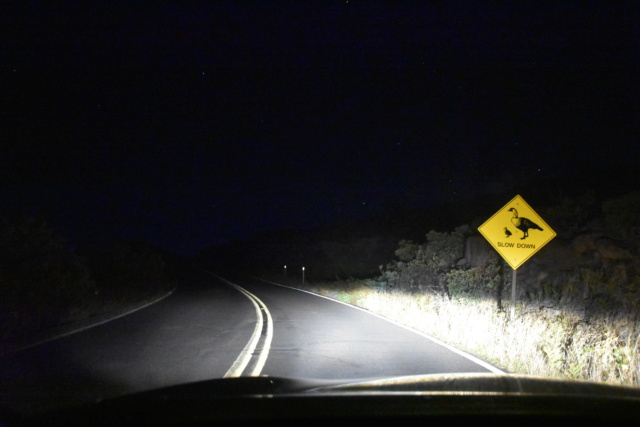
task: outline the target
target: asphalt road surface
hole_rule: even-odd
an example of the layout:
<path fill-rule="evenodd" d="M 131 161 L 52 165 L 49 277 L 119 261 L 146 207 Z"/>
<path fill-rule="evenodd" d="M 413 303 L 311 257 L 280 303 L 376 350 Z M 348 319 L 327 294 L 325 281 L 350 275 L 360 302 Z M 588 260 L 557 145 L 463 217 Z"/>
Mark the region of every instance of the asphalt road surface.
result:
<path fill-rule="evenodd" d="M 224 278 L 203 274 L 196 283 L 180 287 L 170 296 L 151 306 L 101 325 L 14 353 L 0 356 L 0 405 L 20 412 L 42 410 L 60 406 L 92 401 L 172 385 L 223 377 L 263 375 L 323 379 L 364 379 L 391 376 L 456 372 L 498 372 L 488 364 L 446 347 L 427 337 L 392 323 L 363 310 L 304 292 L 253 279 Z"/>

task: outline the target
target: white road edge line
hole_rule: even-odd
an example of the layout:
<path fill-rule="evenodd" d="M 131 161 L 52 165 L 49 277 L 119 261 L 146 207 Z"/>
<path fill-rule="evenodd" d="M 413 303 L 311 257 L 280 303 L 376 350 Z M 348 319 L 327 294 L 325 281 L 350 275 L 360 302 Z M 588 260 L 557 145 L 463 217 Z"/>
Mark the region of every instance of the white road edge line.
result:
<path fill-rule="evenodd" d="M 259 376 L 267 359 L 273 335 L 273 325 L 272 318 L 268 309 L 264 303 L 258 298 L 247 290 L 228 280 L 211 272 L 206 272 L 235 288 L 246 296 L 252 303 L 256 311 L 257 322 L 252 336 L 231 367 L 224 376 L 224 378 L 236 377 L 240 377 L 250 362 L 261 336 L 263 327 L 263 317 L 261 311 L 264 311 L 267 318 L 267 333 L 265 339 L 264 346 L 260 350 L 260 354 L 257 362 L 250 376 Z"/>
<path fill-rule="evenodd" d="M 360 307 L 354 306 L 332 298 L 305 290 L 296 288 L 273 282 L 257 278 L 254 279 L 275 285 L 306 293 L 333 301 L 355 309 L 360 310 L 374 316 L 385 320 L 396 325 L 420 335 L 445 348 L 468 359 L 473 362 L 496 374 L 506 374 L 506 372 L 472 355 L 443 342 L 425 333 L 393 320 Z"/>

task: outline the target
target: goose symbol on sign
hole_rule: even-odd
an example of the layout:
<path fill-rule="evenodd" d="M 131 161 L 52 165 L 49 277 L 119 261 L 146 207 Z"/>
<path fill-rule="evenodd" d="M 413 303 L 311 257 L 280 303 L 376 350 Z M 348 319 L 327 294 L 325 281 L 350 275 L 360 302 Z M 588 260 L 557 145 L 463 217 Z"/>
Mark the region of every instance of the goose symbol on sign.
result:
<path fill-rule="evenodd" d="M 531 229 L 543 231 L 543 229 L 535 223 L 529 219 L 522 217 L 518 217 L 518 213 L 515 208 L 511 207 L 508 211 L 513 212 L 513 216 L 511 219 L 512 224 L 518 229 L 523 232 L 523 237 L 521 237 L 521 241 L 528 237 L 528 230 Z M 508 237 L 511 233 L 507 230 L 505 233 Z"/>

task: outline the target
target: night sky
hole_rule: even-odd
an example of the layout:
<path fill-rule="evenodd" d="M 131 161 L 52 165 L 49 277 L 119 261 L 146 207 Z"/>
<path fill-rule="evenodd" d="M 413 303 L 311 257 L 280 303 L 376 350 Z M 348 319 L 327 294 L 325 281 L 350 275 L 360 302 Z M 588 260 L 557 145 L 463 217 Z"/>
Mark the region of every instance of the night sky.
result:
<path fill-rule="evenodd" d="M 143 239 L 183 255 L 261 231 L 313 228 L 344 219 L 367 218 L 404 207 L 423 208 L 497 194 L 515 180 L 522 181 L 523 197 L 527 198 L 525 183 L 540 180 L 580 186 L 579 172 L 608 170 L 633 171 L 640 165 L 640 56 L 640 2 L 614 1 L 445 1 L 438 2 L 288 1 L 148 1 L 104 2 L 62 1 L 0 1 L 0 218 L 25 214 L 43 217 L 74 241 L 116 237 Z"/>

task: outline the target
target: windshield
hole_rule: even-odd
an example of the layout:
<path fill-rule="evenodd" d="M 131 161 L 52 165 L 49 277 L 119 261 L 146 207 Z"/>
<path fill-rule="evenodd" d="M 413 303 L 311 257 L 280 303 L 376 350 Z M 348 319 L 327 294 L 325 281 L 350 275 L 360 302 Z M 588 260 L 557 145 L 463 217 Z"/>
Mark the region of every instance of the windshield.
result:
<path fill-rule="evenodd" d="M 71 2 L 0 2 L 0 405 L 3 410 L 32 413 L 213 379 L 263 377 L 353 381 L 427 375 L 523 375 L 637 387 L 640 383 L 638 304 L 640 300 L 640 194 L 638 186 L 638 9 L 633 2 L 380 2 L 374 1 L 278 2 Z"/>

